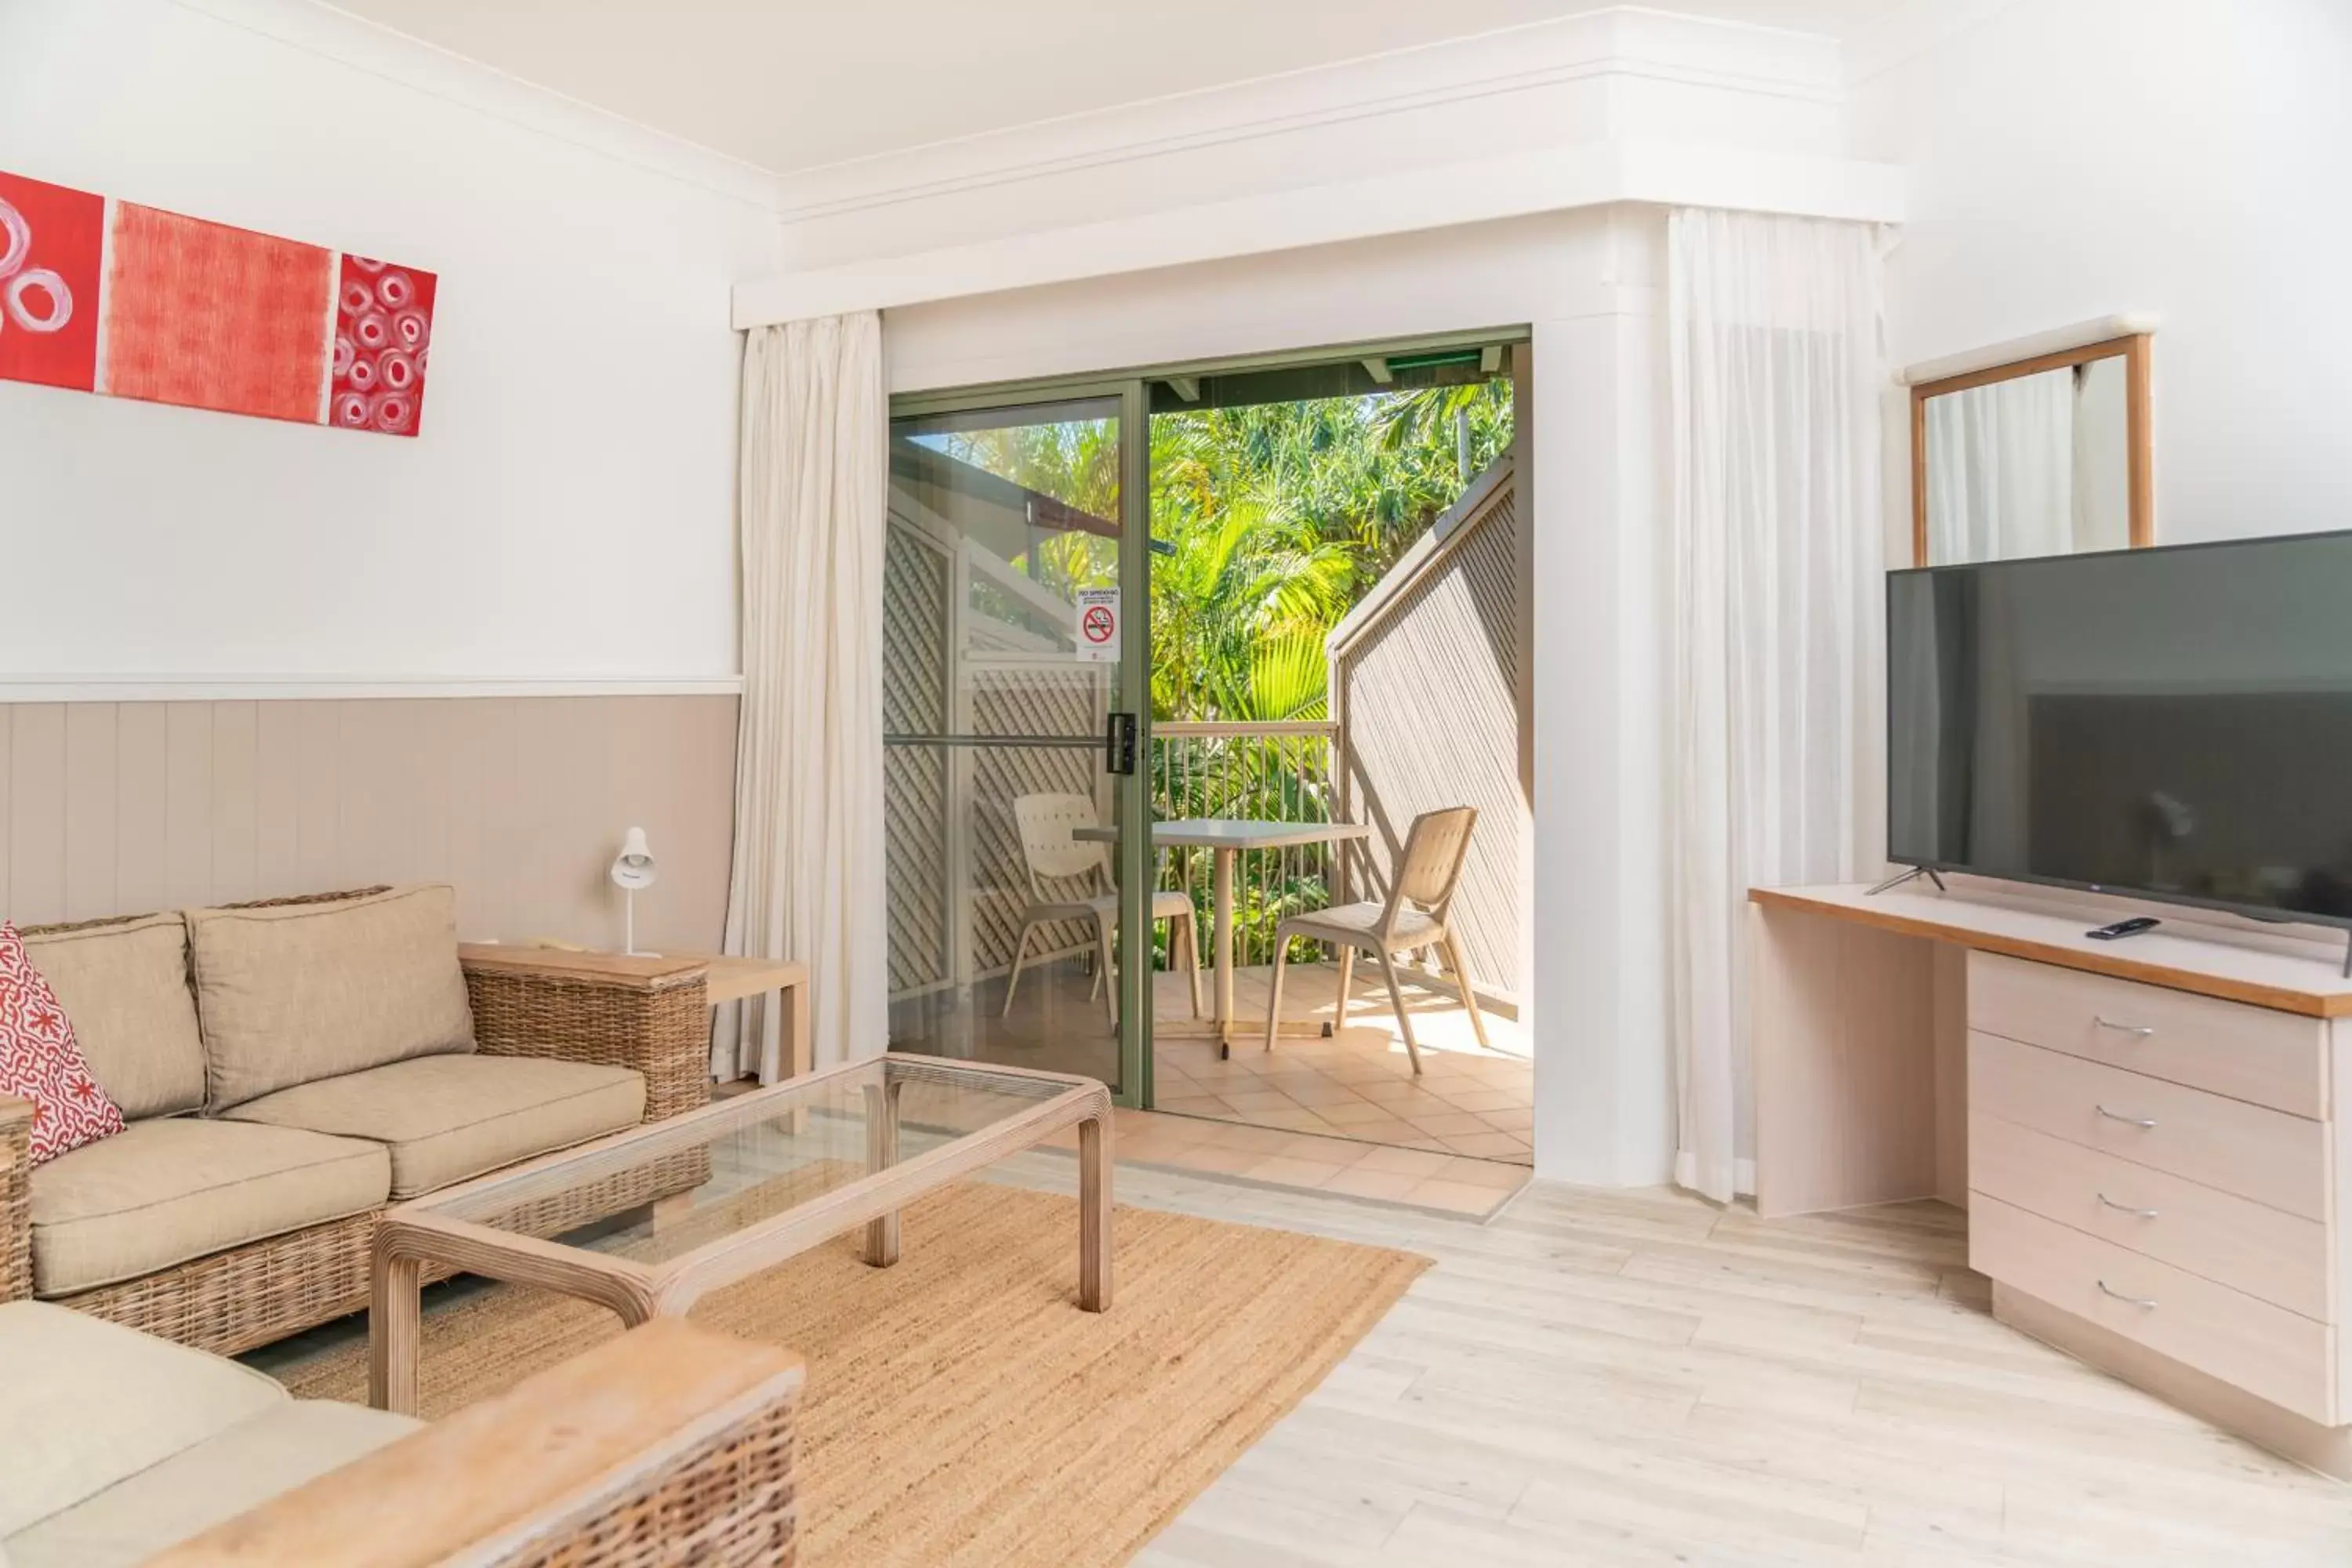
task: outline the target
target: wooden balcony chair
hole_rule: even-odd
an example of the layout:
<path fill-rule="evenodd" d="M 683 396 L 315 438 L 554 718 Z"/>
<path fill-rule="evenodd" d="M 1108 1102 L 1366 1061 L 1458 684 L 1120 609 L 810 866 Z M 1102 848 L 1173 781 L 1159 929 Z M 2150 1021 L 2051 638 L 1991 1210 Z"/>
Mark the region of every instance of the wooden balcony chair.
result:
<path fill-rule="evenodd" d="M 1423 948 L 1437 949 L 1454 980 L 1482 1049 L 1491 1048 L 1459 949 L 1447 923 L 1448 910 L 1459 882 L 1477 811 L 1467 805 L 1426 812 L 1414 818 L 1396 866 L 1389 897 L 1284 918 L 1278 924 L 1265 1048 L 1274 1049 L 1290 937 L 1302 937 L 1333 944 L 1339 949 L 1339 985 L 1333 1031 L 1344 1026 L 1355 953 L 1360 948 L 1371 952 L 1380 963 L 1415 1076 L 1422 1074 L 1421 1059 L 1392 958 L 1396 952 Z"/>
<path fill-rule="evenodd" d="M 1094 802 L 1086 795 L 1045 793 L 1023 795 L 1014 800 L 1014 814 L 1033 901 L 1025 907 L 1001 1016 L 1010 1014 L 1032 933 L 1058 921 L 1087 921 L 1094 925 L 1098 955 L 1091 996 L 1104 994 L 1113 1027 L 1118 1022 L 1116 986 L 1104 984 L 1115 973 L 1113 959 L 1118 896 L 1110 873 L 1109 844 L 1075 838 L 1075 830 L 1099 824 Z M 1202 1015 L 1202 993 L 1194 907 L 1187 892 L 1171 889 L 1152 892 L 1150 918 L 1171 921 L 1171 962 L 1179 935 L 1189 976 L 1192 1016 Z"/>

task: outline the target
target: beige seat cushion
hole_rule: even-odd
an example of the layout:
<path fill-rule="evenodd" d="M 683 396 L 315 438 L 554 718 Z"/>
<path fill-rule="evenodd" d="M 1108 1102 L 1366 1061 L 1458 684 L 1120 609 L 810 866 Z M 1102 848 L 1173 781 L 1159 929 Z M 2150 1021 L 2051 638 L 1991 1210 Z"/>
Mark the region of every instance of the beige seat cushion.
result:
<path fill-rule="evenodd" d="M 405 888 L 349 900 L 243 910 L 197 910 L 187 914 L 192 969 L 208 1065 L 207 1108 L 215 1112 L 273 1091 L 417 1057 L 473 1050 L 472 1018 L 457 955 L 452 889 L 436 885 Z"/>
<path fill-rule="evenodd" d="M 390 1184 L 388 1158 L 380 1145 L 284 1128 L 185 1117 L 131 1122 L 122 1131 L 70 1152 L 34 1169 L 29 1184 L 35 1290 L 41 1297 L 64 1296 L 142 1275 L 213 1252 L 378 1207 L 385 1202 Z"/>
<path fill-rule="evenodd" d="M 73 1026 L 80 1047 L 99 1083 L 130 1120 L 196 1110 L 205 1100 L 205 1059 L 188 979 L 185 922 L 181 915 L 170 912 L 79 930 L 26 935 L 28 960 L 47 978 Z"/>
<path fill-rule="evenodd" d="M 307 1085 L 251 1101 L 227 1113 L 236 1119 L 379 1142 L 390 1148 L 392 1197 L 408 1198 L 502 1166 L 635 1124 L 643 1116 L 646 1089 L 641 1076 L 630 1069 L 533 1058 L 470 1055 L 422 1058 Z"/>
<path fill-rule="evenodd" d="M 331 1401 L 283 1403 L 189 1447 L 27 1529 L 5 1542 L 15 1568 L 128 1568 L 171 1546 L 421 1428 L 413 1418 Z"/>
<path fill-rule="evenodd" d="M 8 1538 L 246 1420 L 289 1402 L 288 1394 L 276 1382 L 242 1365 L 60 1307 L 24 1301 L 0 1304 L 0 1538 Z"/>

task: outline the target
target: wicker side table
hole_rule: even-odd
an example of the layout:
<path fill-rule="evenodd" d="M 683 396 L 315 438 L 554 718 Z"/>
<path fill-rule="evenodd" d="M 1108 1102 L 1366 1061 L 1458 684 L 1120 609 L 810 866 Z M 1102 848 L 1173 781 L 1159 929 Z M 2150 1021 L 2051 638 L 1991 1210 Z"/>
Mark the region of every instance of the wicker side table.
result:
<path fill-rule="evenodd" d="M 708 961 L 698 958 L 639 957 L 486 943 L 460 945 L 479 1050 L 488 1054 L 553 1058 L 633 1068 L 646 1079 L 646 1121 L 660 1121 L 707 1103 L 709 1098 Z"/>

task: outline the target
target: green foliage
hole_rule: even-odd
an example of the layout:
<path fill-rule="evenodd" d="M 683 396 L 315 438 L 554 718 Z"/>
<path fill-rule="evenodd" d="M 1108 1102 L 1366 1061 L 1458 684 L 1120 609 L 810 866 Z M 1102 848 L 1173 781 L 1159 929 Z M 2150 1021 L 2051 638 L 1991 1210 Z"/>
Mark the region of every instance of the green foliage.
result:
<path fill-rule="evenodd" d="M 1280 721 L 1321 718 L 1326 713 L 1321 645 L 1328 632 L 1511 439 L 1510 384 L 1497 380 L 1458 387 L 1159 415 L 1152 419 L 1152 534 L 1173 550 L 1152 563 L 1153 715 L 1161 720 Z M 1456 416 L 1468 424 L 1469 470 L 1462 469 Z"/>

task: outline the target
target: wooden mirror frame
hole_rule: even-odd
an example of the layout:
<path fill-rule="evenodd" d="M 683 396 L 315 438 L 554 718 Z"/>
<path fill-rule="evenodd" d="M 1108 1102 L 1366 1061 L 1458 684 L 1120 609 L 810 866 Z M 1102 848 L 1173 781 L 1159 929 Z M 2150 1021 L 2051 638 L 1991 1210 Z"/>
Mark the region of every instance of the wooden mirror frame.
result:
<path fill-rule="evenodd" d="M 2126 361 L 2127 474 L 2127 544 L 2132 549 L 2154 544 L 2151 383 L 2151 333 L 2143 331 L 1911 385 L 1911 473 L 1914 565 L 1929 565 L 1926 404 L 1928 398 L 2118 356 Z"/>

